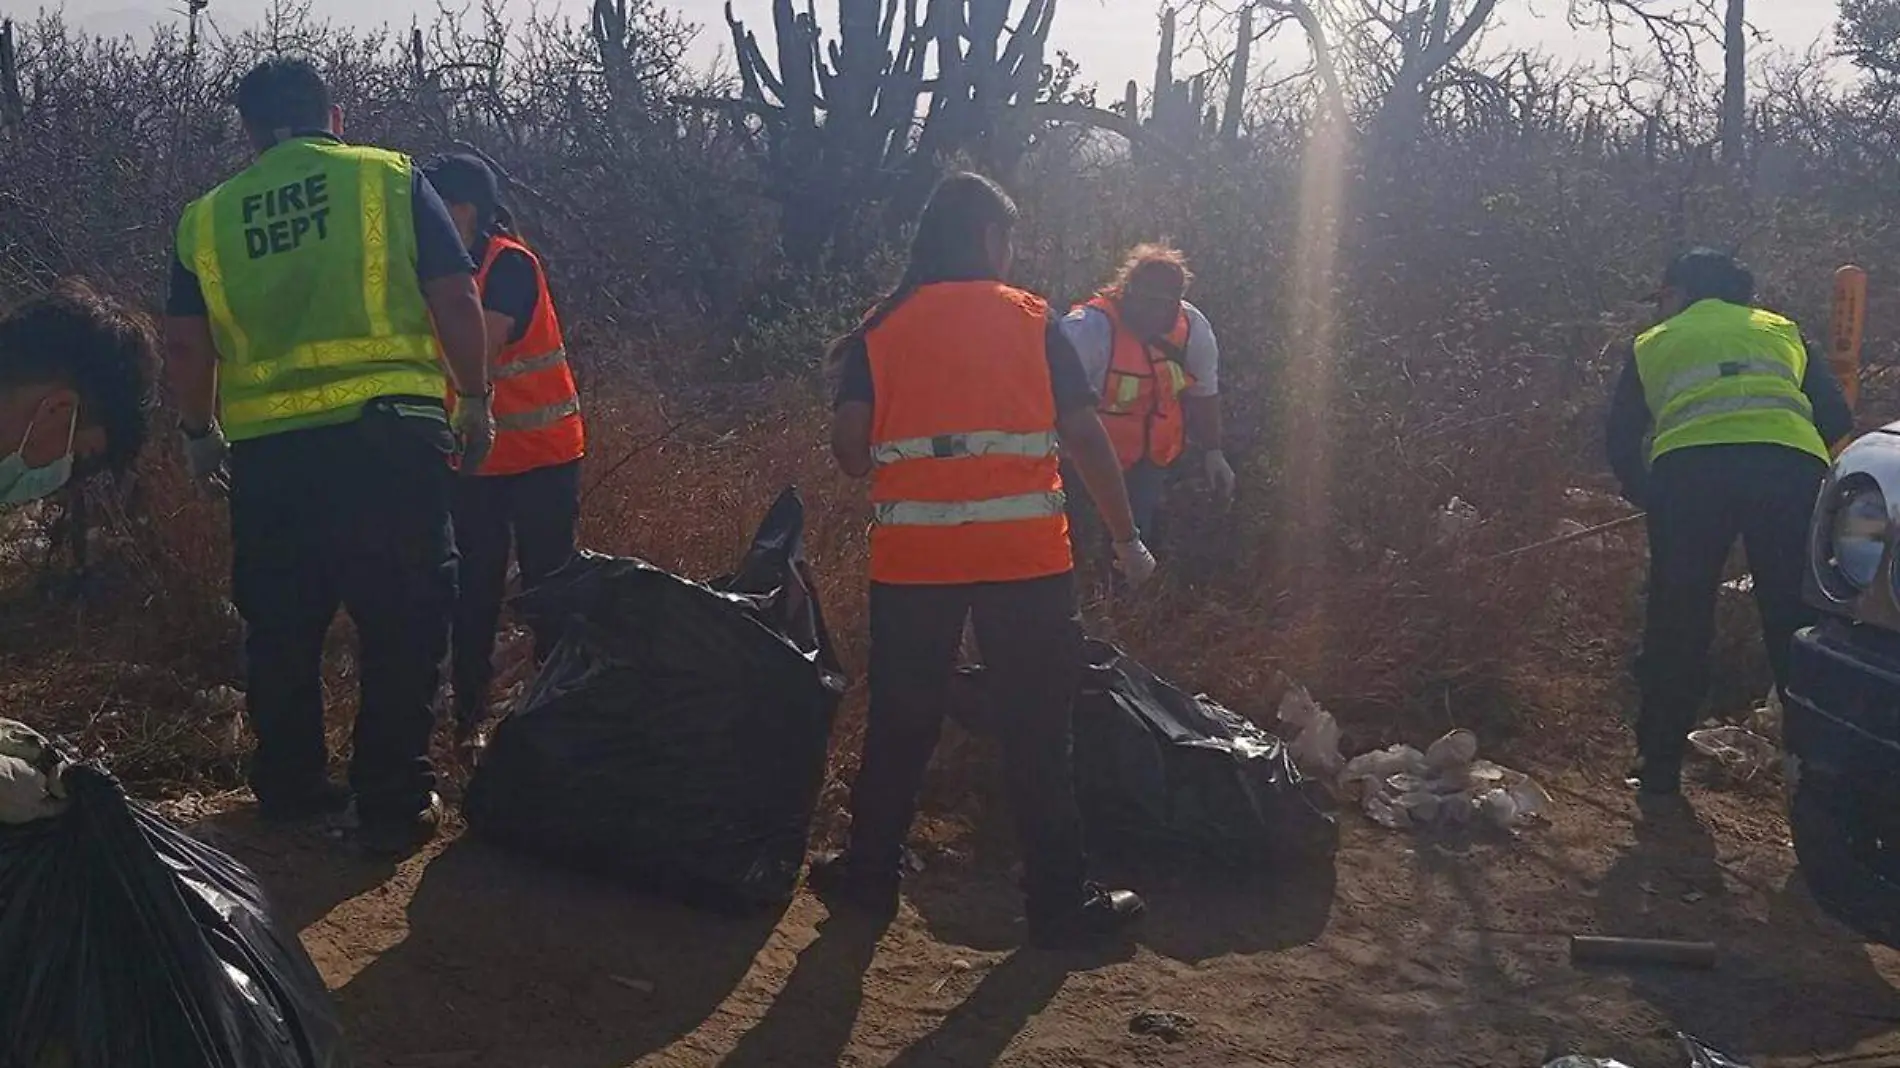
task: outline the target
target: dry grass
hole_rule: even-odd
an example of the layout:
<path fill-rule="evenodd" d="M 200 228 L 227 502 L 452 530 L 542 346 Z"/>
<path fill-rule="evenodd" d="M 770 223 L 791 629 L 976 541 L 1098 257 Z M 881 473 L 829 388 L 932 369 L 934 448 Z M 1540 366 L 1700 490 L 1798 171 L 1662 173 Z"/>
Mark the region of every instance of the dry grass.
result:
<path fill-rule="evenodd" d="M 1177 490 L 1177 523 L 1161 548 L 1171 568 L 1158 587 L 1117 604 L 1091 599 L 1090 629 L 1126 644 L 1155 668 L 1268 724 L 1288 677 L 1309 685 L 1341 718 L 1354 748 L 1428 737 L 1453 725 L 1471 726 L 1511 759 L 1550 769 L 1597 758 L 1614 742 L 1631 629 L 1630 593 L 1640 574 L 1640 529 L 1499 563 L 1490 557 L 1550 532 L 1533 517 L 1495 515 L 1460 542 L 1399 554 L 1360 530 L 1289 531 L 1248 514 L 1196 516 L 1196 486 Z M 224 543 L 220 507 L 198 499 L 176 479 L 172 458 L 160 453 L 140 473 L 145 504 L 160 520 L 104 555 L 111 566 L 93 596 L 80 606 L 47 602 L 32 594 L 28 569 L 12 568 L 0 617 L 0 703 L 63 732 L 145 790 L 163 794 L 238 784 L 245 740 L 235 711 L 215 694 L 236 665 L 235 628 L 221 612 Z M 865 652 L 866 554 L 862 487 L 833 471 L 825 444 L 825 404 L 804 385 L 780 385 L 709 396 L 691 412 L 668 408 L 644 393 L 589 397 L 593 435 L 584 509 L 583 542 L 597 551 L 637 555 L 684 574 L 709 578 L 727 569 L 782 486 L 799 485 L 809 508 L 808 546 L 843 660 L 861 678 Z M 986 814 L 994 783 L 989 746 L 952 729 L 926 793 L 926 836 L 951 844 Z M 862 687 L 847 702 L 837 730 L 824 823 L 834 827 L 862 734 Z M 327 660 L 333 743 L 341 751 L 353 699 L 349 627 L 339 624 Z M 1274 549 L 1295 535 L 1310 535 L 1328 545 L 1324 574 L 1292 573 Z M 1592 498 L 1569 512 L 1586 524 L 1616 515 L 1615 508 Z M 527 668 L 511 661 L 497 683 L 504 692 Z M 124 570 L 135 547 L 160 565 Z"/>

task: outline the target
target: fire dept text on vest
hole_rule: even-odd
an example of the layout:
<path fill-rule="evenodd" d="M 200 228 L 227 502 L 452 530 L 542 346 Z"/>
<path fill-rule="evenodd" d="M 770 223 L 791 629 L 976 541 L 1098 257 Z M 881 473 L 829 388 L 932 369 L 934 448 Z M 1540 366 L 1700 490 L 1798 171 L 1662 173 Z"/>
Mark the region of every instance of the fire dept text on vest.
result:
<path fill-rule="evenodd" d="M 330 212 L 326 173 L 318 173 L 305 178 L 302 182 L 289 184 L 258 194 L 246 195 L 242 201 L 245 244 L 249 258 L 253 260 L 298 248 L 313 231 L 317 240 L 327 240 L 327 219 Z"/>

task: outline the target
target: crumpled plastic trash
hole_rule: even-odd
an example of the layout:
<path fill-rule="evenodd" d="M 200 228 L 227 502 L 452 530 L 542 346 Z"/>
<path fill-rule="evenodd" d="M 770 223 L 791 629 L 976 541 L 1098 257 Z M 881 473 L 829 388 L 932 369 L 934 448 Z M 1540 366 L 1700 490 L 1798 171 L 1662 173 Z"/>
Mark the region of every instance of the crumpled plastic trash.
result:
<path fill-rule="evenodd" d="M 1482 516 L 1476 507 L 1458 496 L 1454 496 L 1438 510 L 1435 519 L 1435 544 L 1442 546 L 1455 544 L 1466 539 L 1482 525 Z"/>
<path fill-rule="evenodd" d="M 1286 749 L 1302 773 L 1320 780 L 1332 781 L 1346 764 L 1340 748 L 1341 730 L 1333 716 L 1317 703 L 1305 688 L 1296 684 L 1290 687 L 1282 700 L 1276 717 L 1290 729 L 1283 734 L 1292 737 Z"/>
<path fill-rule="evenodd" d="M 1678 1032 L 1676 1037 L 1684 1053 L 1689 1058 L 1689 1068 L 1749 1068 L 1746 1064 L 1708 1046 L 1686 1033 Z"/>
<path fill-rule="evenodd" d="M 1345 763 L 1338 780 L 1342 793 L 1359 795 L 1368 818 L 1389 829 L 1419 829 L 1437 826 L 1460 826 L 1478 818 L 1504 830 L 1518 830 L 1545 817 L 1553 804 L 1548 794 L 1530 776 L 1478 758 L 1478 739 L 1470 730 L 1456 729 L 1441 737 L 1423 752 L 1411 746 L 1399 744 L 1364 753 Z"/>
<path fill-rule="evenodd" d="M 1692 731 L 1687 738 L 1697 752 L 1715 760 L 1728 770 L 1748 780 L 1779 763 L 1780 753 L 1775 743 L 1741 726 L 1726 725 Z"/>
<path fill-rule="evenodd" d="M 1680 1047 L 1687 1059 L 1687 1068 L 1749 1068 L 1746 1064 L 1708 1046 L 1685 1033 L 1678 1032 L 1676 1036 Z M 1619 1060 L 1576 1055 L 1567 1055 L 1546 1063 L 1542 1068 L 1631 1068 Z"/>
<path fill-rule="evenodd" d="M 0 824 L 22 824 L 58 815 L 67 808 L 67 800 L 61 776 L 64 762 L 55 748 L 40 734 L 19 721 L 0 719 Z"/>
<path fill-rule="evenodd" d="M 1771 686 L 1763 701 L 1751 710 L 1743 725 L 1753 732 L 1771 740 L 1782 737 L 1783 727 L 1783 711 L 1778 688 Z"/>

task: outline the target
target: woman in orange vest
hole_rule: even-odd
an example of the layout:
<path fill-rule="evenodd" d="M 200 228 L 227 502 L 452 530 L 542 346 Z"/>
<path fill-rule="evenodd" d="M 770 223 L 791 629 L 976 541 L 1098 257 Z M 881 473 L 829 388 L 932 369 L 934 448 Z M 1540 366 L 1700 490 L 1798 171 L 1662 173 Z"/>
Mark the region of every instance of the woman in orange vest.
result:
<path fill-rule="evenodd" d="M 1030 941 L 1053 946 L 1092 942 L 1118 931 L 1143 910 L 1137 895 L 1088 884 L 1071 764 L 1072 710 L 1083 657 L 1058 456 L 1066 453 L 1100 505 L 1128 580 L 1137 584 L 1152 574 L 1155 562 L 1137 535 L 1111 441 L 1096 414 L 1096 396 L 1044 300 L 1001 282 L 1010 264 L 1015 206 L 994 182 L 961 173 L 943 180 L 921 216 L 904 279 L 831 354 L 840 376 L 831 445 L 839 466 L 850 477 L 871 477 L 870 707 L 861 769 L 853 790 L 851 847 L 814 864 L 810 884 L 826 896 L 888 915 L 896 906 L 903 850 L 925 768 L 937 741 L 958 645 L 967 619 L 973 623 L 1000 712 L 1010 801 L 1022 846 Z"/>
<path fill-rule="evenodd" d="M 487 711 L 495 632 L 504 596 L 511 543 L 523 586 L 531 586 L 566 562 L 575 550 L 579 505 L 579 476 L 585 438 L 576 385 L 566 357 L 561 328 L 539 259 L 512 230 L 510 214 L 499 201 L 497 177 L 482 159 L 466 155 L 450 155 L 431 162 L 424 171 L 446 204 L 475 262 L 486 325 L 496 438 L 494 447 L 478 469 L 457 480 L 454 516 L 456 543 L 461 555 L 459 592 L 453 630 L 452 671 L 457 736 L 472 739 Z M 537 636 L 537 661 L 548 653 Z"/>
<path fill-rule="evenodd" d="M 1091 382 L 1102 392 L 1100 412 L 1120 458 L 1137 524 L 1145 535 L 1150 535 L 1170 471 L 1192 443 L 1204 449 L 1204 468 L 1216 502 L 1224 506 L 1234 493 L 1236 477 L 1222 450 L 1222 418 L 1218 378 L 1219 351 L 1214 332 L 1204 315 L 1184 298 L 1192 276 L 1184 254 L 1168 244 L 1150 242 L 1131 249 L 1115 281 L 1064 319 L 1064 332 L 1075 347 Z"/>

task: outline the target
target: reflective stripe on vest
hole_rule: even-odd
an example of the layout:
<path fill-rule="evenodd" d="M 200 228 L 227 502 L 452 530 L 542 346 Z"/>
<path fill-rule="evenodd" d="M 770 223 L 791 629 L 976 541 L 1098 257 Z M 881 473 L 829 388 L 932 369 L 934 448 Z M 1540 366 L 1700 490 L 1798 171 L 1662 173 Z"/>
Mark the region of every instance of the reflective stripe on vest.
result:
<path fill-rule="evenodd" d="M 1726 378 L 1753 376 L 1777 378 L 1799 388 L 1800 381 L 1792 366 L 1780 361 L 1754 359 L 1747 359 L 1695 367 L 1672 376 L 1664 386 L 1666 394 L 1673 397 L 1698 387 Z"/>
<path fill-rule="evenodd" d="M 1061 492 L 1050 492 L 959 502 L 928 502 L 906 501 L 879 502 L 874 505 L 874 521 L 881 526 L 948 527 L 985 523 L 1001 523 L 1053 517 L 1063 514 L 1067 497 Z"/>
<path fill-rule="evenodd" d="M 1112 369 L 1108 377 L 1112 380 L 1113 388 L 1104 399 L 1103 411 L 1109 414 L 1123 415 L 1132 413 L 1141 393 L 1141 379 L 1134 376 L 1114 373 Z"/>
<path fill-rule="evenodd" d="M 498 416 L 494 420 L 497 431 L 528 431 L 540 429 L 554 424 L 565 418 L 579 413 L 580 405 L 577 397 L 570 397 L 556 403 L 525 411 Z"/>
<path fill-rule="evenodd" d="M 418 282 L 392 284 L 393 272 L 413 270 L 416 252 L 409 194 L 414 176 L 407 158 L 393 152 L 348 146 L 326 138 L 297 138 L 269 149 L 250 167 L 189 206 L 178 230 L 179 255 L 196 276 L 219 357 L 220 416 L 228 438 L 239 440 L 350 421 L 369 400 L 392 395 L 439 396 L 446 390 L 431 319 Z"/>
<path fill-rule="evenodd" d="M 1111 387 L 1100 410 L 1106 415 L 1134 415 L 1142 393 L 1142 383 L 1147 377 L 1110 369 L 1109 378 Z M 1165 383 L 1168 394 L 1177 396 L 1191 384 L 1183 367 L 1173 360 L 1161 359 L 1152 364 L 1155 381 Z"/>
<path fill-rule="evenodd" d="M 873 462 L 882 465 L 908 460 L 929 459 L 951 459 L 964 457 L 998 455 L 1029 457 L 1049 457 L 1057 455 L 1057 435 L 1052 432 L 1033 434 L 1019 434 L 996 431 L 978 431 L 888 442 L 877 446 L 873 452 Z"/>
<path fill-rule="evenodd" d="M 278 359 L 262 363 L 221 368 L 221 376 L 245 381 L 261 387 L 290 372 L 315 369 L 345 367 L 361 364 L 406 360 L 430 360 L 435 358 L 437 344 L 433 338 L 403 337 L 394 336 L 311 343 L 297 346 Z"/>
<path fill-rule="evenodd" d="M 490 376 L 495 388 L 494 413 L 498 435 L 495 445 L 477 475 L 505 476 L 569 463 L 581 458 L 585 450 L 585 429 L 580 415 L 581 405 L 545 272 L 536 254 L 513 235 L 503 232 L 489 234 L 477 276 L 478 285 L 486 295 L 491 270 L 502 255 L 512 253 L 525 257 L 532 266 L 537 289 L 534 307 L 526 321 L 514 324 L 521 335 L 502 344 L 492 360 Z"/>
<path fill-rule="evenodd" d="M 1655 431 L 1658 436 L 1680 428 L 1698 419 L 1741 412 L 1760 411 L 1788 411 L 1812 420 L 1812 406 L 1805 396 L 1790 397 L 1777 395 L 1769 396 L 1721 396 L 1693 399 L 1672 404 L 1657 421 Z"/>
<path fill-rule="evenodd" d="M 429 396 L 440 383 L 439 377 L 419 372 L 394 369 L 388 371 L 356 376 L 347 381 L 317 390 L 286 391 L 243 400 L 227 400 L 220 406 L 224 423 L 238 425 L 287 420 L 333 411 L 340 407 L 358 406 L 381 397 L 400 396 Z"/>
<path fill-rule="evenodd" d="M 861 334 L 872 385 L 870 577 L 874 583 L 907 586 L 959 585 L 1029 581 L 1069 572 L 1073 565 L 1060 471 L 1056 405 L 1048 357 L 1049 311 L 1042 299 L 990 279 L 923 284 L 867 325 Z"/>
<path fill-rule="evenodd" d="M 491 373 L 491 380 L 500 381 L 543 370 L 565 363 L 567 357 L 564 347 L 543 355 L 514 360 L 497 366 Z"/>

